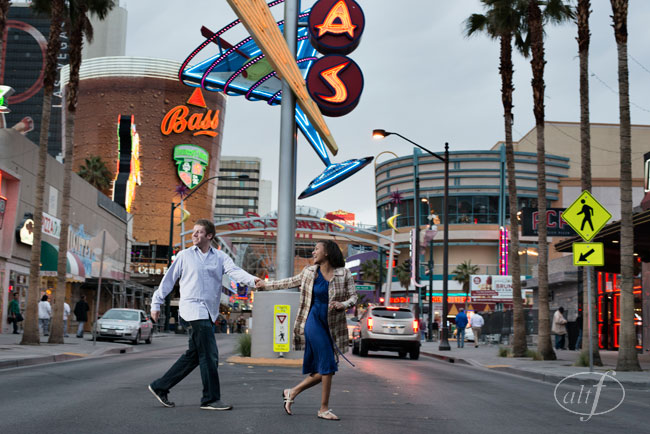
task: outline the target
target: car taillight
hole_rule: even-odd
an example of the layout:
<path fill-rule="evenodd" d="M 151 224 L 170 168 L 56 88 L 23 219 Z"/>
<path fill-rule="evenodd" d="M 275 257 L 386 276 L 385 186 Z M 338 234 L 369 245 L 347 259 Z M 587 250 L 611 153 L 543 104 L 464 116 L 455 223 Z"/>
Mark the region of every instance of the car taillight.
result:
<path fill-rule="evenodd" d="M 368 317 L 367 320 L 367 324 L 368 330 L 372 330 L 373 326 L 373 319 L 372 317 Z"/>
<path fill-rule="evenodd" d="M 414 320 L 413 323 L 413 329 L 414 333 L 417 333 L 418 331 L 418 320 Z"/>

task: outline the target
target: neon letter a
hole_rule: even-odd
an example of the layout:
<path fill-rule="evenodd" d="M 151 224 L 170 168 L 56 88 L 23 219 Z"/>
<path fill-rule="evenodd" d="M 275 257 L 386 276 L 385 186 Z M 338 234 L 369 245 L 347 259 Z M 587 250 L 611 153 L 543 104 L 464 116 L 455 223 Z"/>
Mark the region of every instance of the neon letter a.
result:
<path fill-rule="evenodd" d="M 357 26 L 352 24 L 348 8 L 344 0 L 339 0 L 329 12 L 323 23 L 315 26 L 319 31 L 318 38 L 322 36 L 326 33 L 341 34 L 348 33 L 350 37 L 354 37 L 354 30 Z M 340 23 L 335 23 L 337 17 L 340 21 Z"/>

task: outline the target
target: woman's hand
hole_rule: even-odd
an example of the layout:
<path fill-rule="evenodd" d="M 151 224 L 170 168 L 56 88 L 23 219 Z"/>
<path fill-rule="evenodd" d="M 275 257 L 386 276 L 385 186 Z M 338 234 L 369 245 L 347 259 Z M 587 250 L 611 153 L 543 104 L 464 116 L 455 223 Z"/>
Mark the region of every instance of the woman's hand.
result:
<path fill-rule="evenodd" d="M 333 301 L 335 302 L 330 303 L 330 309 L 335 310 L 344 310 L 345 308 L 344 304 L 341 302 Z"/>

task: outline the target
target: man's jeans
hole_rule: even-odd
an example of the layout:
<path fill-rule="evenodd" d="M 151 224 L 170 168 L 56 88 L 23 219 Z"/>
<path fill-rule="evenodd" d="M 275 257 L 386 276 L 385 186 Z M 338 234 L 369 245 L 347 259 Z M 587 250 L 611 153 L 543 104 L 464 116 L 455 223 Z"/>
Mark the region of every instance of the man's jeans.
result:
<path fill-rule="evenodd" d="M 49 330 L 50 320 L 49 318 L 45 319 L 40 319 L 39 317 L 39 325 L 40 325 L 44 336 L 48 336 L 49 334 Z"/>
<path fill-rule="evenodd" d="M 457 332 L 457 342 L 458 348 L 464 348 L 465 332 L 465 328 L 459 328 Z"/>
<path fill-rule="evenodd" d="M 83 337 L 84 333 L 84 331 L 85 321 L 79 321 L 78 323 L 78 327 L 76 335 L 78 337 Z"/>
<path fill-rule="evenodd" d="M 68 321 L 69 320 L 65 319 L 63 321 L 63 329 L 64 337 L 68 337 L 68 331 L 67 333 L 68 327 Z"/>
<path fill-rule="evenodd" d="M 218 351 L 215 338 L 210 320 L 189 321 L 189 348 L 162 377 L 151 383 L 151 387 L 158 393 L 166 393 L 196 368 L 200 365 L 201 376 L 203 387 L 203 394 L 200 405 L 205 405 L 220 400 L 220 386 L 218 372 Z"/>
<path fill-rule="evenodd" d="M 565 335 L 557 335 L 556 333 L 555 338 L 555 349 L 564 349 L 565 343 Z"/>

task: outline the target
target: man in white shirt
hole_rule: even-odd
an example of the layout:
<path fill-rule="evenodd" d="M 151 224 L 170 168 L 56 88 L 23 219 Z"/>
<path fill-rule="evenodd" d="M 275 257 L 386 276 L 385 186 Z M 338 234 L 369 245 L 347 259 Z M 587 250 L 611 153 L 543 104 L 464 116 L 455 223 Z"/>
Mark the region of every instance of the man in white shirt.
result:
<path fill-rule="evenodd" d="M 253 287 L 259 279 L 236 266 L 230 257 L 221 251 L 210 246 L 215 234 L 215 228 L 212 222 L 201 218 L 195 224 L 192 235 L 193 247 L 181 251 L 165 274 L 158 289 L 153 294 L 151 306 L 151 317 L 156 322 L 160 316 L 160 307 L 179 279 L 180 291 L 179 316 L 189 323 L 189 348 L 162 377 L 152 382 L 148 387 L 164 407 L 174 407 L 174 403 L 169 401 L 167 396 L 171 388 L 183 379 L 196 367 L 200 366 L 203 391 L 200 408 L 208 410 L 229 410 L 233 407 L 221 401 L 218 371 L 218 351 L 212 327 L 219 314 L 222 278 L 224 272 L 234 281 Z"/>
<path fill-rule="evenodd" d="M 474 340 L 475 348 L 477 348 L 482 326 L 484 325 L 484 320 L 480 314 L 474 313 L 470 320 L 470 325 L 472 329 L 474 336 Z"/>
<path fill-rule="evenodd" d="M 49 336 L 49 330 L 51 314 L 52 313 L 51 306 L 48 300 L 48 295 L 43 295 L 38 305 L 38 319 L 44 336 Z"/>

